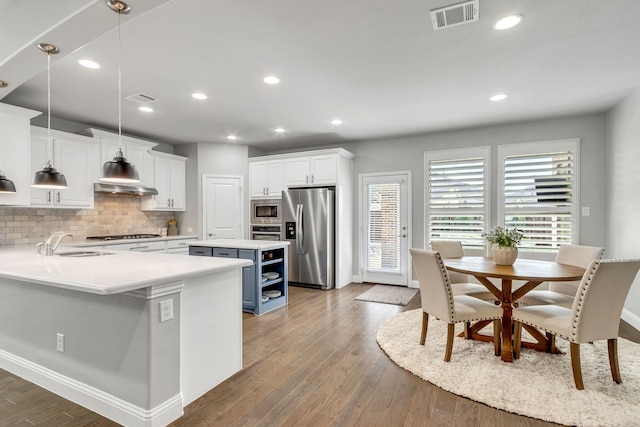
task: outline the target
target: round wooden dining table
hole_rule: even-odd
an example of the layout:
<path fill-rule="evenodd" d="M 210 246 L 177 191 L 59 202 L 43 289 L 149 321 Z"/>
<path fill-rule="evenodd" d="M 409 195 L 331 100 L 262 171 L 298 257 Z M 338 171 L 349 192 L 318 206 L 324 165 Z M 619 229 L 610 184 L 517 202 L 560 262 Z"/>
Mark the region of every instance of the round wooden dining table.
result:
<path fill-rule="evenodd" d="M 553 262 L 520 258 L 512 266 L 496 265 L 492 258 L 469 256 L 443 259 L 447 269 L 453 271 L 473 276 L 491 292 L 501 304 L 503 311 L 501 334 L 501 359 L 506 362 L 513 362 L 512 325 L 512 312 L 513 304 L 524 295 L 545 281 L 571 281 L 580 280 L 585 272 L 584 268 Z M 554 337 L 545 335 L 533 328 L 526 328 L 538 342 L 534 343 L 523 343 L 524 347 L 532 348 L 542 351 L 548 351 L 556 346 L 551 341 Z M 472 327 L 472 338 L 486 340 L 483 335 L 479 335 L 479 331 L 490 322 L 479 322 Z M 491 278 L 501 279 L 501 285 L 500 289 L 489 280 Z M 527 282 L 513 290 L 513 280 Z"/>

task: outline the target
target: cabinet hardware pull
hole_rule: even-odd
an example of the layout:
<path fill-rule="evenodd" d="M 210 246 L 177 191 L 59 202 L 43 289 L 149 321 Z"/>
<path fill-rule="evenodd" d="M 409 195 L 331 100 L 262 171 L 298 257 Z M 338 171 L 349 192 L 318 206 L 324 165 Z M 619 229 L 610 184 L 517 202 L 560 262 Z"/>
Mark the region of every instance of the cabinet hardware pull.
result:
<path fill-rule="evenodd" d="M 57 192 L 56 196 L 57 200 L 57 203 L 60 203 L 61 201 L 61 197 L 60 192 Z"/>
<path fill-rule="evenodd" d="M 47 202 L 50 203 L 51 201 L 51 191 L 49 191 L 51 190 L 47 191 Z"/>
<path fill-rule="evenodd" d="M 311 178 L 311 183 L 314 183 L 314 176 L 312 173 Z"/>
<path fill-rule="evenodd" d="M 309 181 L 309 177 L 310 176 L 306 175 L 305 181 L 308 185 Z"/>

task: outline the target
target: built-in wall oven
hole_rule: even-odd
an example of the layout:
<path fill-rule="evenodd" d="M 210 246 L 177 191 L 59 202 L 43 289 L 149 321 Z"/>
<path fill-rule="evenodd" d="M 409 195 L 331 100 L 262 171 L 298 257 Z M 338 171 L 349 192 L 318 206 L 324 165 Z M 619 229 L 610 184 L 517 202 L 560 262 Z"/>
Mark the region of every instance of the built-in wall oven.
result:
<path fill-rule="evenodd" d="M 281 199 L 251 199 L 251 240 L 272 240 L 276 241 L 280 240 L 282 215 L 281 203 Z"/>
<path fill-rule="evenodd" d="M 281 227 L 278 223 L 278 225 L 251 225 L 251 240 L 266 240 L 279 241 L 281 238 Z"/>

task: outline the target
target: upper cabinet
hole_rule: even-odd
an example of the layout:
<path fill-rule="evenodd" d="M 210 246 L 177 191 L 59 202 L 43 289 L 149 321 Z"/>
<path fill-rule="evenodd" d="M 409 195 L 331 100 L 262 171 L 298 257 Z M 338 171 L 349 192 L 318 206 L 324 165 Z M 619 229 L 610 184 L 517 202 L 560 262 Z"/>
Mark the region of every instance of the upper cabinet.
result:
<path fill-rule="evenodd" d="M 328 154 L 326 155 L 317 155 L 286 159 L 285 162 L 285 186 L 290 187 L 323 186 L 331 186 L 337 184 L 337 174 L 338 154 Z"/>
<path fill-rule="evenodd" d="M 284 160 L 271 160 L 269 161 L 257 161 L 249 163 L 249 172 L 250 194 L 250 198 L 280 198 L 282 190 L 284 189 Z"/>
<path fill-rule="evenodd" d="M 73 134 L 51 130 L 51 140 L 47 129 L 38 127 L 31 127 L 30 164 L 30 175 L 32 176 L 44 167 L 48 160 L 52 161 L 54 168 L 65 176 L 68 188 L 63 190 L 52 190 L 31 188 L 30 206 L 45 207 L 74 208 L 88 208 L 93 207 L 94 196 L 93 183 L 98 180 L 100 167 L 99 144 L 93 139 Z"/>
<path fill-rule="evenodd" d="M 281 191 L 288 188 L 301 187 L 314 187 L 337 186 L 343 177 L 350 176 L 353 154 L 343 149 L 328 149 L 307 152 L 268 156 L 249 159 L 249 190 L 250 198 L 281 198 Z"/>
<path fill-rule="evenodd" d="M 30 119 L 37 116 L 40 112 L 35 111 L 0 103 L 0 169 L 8 179 L 15 183 L 16 193 L 0 193 L 0 205 L 27 206 L 30 202 L 30 187 L 32 175 L 30 174 L 29 161 Z"/>
<path fill-rule="evenodd" d="M 134 165 L 139 175 L 141 185 L 151 186 L 154 180 L 153 171 L 153 159 L 150 153 L 152 148 L 159 144 L 148 141 L 123 135 L 119 138 L 118 134 L 92 128 L 83 130 L 80 134 L 95 137 L 100 143 L 100 158 L 101 166 L 108 161 L 112 160 L 119 149 L 122 148 L 123 153 L 128 162 Z"/>
<path fill-rule="evenodd" d="M 152 154 L 154 169 L 154 177 L 153 186 L 158 190 L 158 195 L 142 198 L 142 210 L 169 211 L 184 211 L 186 204 L 186 158 L 170 154 L 159 152 L 153 152 Z"/>

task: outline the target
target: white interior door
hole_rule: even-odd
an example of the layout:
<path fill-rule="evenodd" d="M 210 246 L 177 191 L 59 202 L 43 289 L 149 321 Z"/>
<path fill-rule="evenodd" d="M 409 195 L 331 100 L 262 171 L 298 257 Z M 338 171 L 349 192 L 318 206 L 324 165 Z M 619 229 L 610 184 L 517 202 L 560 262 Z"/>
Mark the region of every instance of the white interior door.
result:
<path fill-rule="evenodd" d="M 205 239 L 221 239 L 225 238 L 234 239 L 242 239 L 244 235 L 243 226 L 243 194 L 242 177 L 238 176 L 231 177 L 213 176 L 204 175 L 203 180 L 203 220 L 204 224 L 203 229 Z"/>
<path fill-rule="evenodd" d="M 370 282 L 401 285 L 408 286 L 410 232 L 409 228 L 410 220 L 410 172 L 396 172 L 385 174 L 366 174 L 360 176 L 361 183 L 362 241 L 362 261 L 363 281 Z"/>

